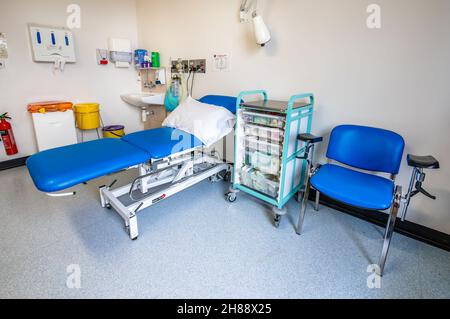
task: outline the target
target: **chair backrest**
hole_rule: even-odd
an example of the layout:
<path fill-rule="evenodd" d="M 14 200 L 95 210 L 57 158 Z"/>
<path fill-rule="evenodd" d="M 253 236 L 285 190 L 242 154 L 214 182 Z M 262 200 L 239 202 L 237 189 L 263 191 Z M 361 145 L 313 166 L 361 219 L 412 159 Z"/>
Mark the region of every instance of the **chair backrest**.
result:
<path fill-rule="evenodd" d="M 236 105 L 237 99 L 236 97 L 217 95 L 207 95 L 198 100 L 203 103 L 210 104 L 223 107 L 225 108 L 234 114 L 236 113 Z"/>
<path fill-rule="evenodd" d="M 405 144 L 404 140 L 399 134 L 383 129 L 369 127 L 352 125 L 342 125 L 333 129 L 331 135 L 327 153 L 327 157 L 331 159 L 356 168 L 376 172 L 383 172 L 396 175 L 399 171 Z"/>

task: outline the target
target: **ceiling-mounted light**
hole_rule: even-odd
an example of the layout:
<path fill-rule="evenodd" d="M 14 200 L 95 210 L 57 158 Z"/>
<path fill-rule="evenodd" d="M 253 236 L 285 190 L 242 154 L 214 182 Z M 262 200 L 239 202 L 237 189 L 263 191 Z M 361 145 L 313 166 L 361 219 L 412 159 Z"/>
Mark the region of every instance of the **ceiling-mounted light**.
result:
<path fill-rule="evenodd" d="M 251 13 L 256 43 L 263 47 L 271 40 L 271 35 L 269 30 L 262 17 L 257 14 L 257 0 L 243 0 L 240 10 L 240 14 L 241 22 L 249 22 L 249 16 Z"/>

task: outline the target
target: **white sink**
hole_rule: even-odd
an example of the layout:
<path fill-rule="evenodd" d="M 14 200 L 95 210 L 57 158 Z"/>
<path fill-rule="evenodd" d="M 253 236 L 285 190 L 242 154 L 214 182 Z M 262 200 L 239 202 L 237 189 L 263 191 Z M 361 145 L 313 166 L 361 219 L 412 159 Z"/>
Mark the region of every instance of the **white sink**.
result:
<path fill-rule="evenodd" d="M 150 105 L 164 105 L 165 95 L 166 94 L 156 93 L 151 93 L 145 92 L 147 93 L 133 93 L 123 94 L 121 95 L 121 99 L 130 105 L 144 109 L 148 107 Z"/>

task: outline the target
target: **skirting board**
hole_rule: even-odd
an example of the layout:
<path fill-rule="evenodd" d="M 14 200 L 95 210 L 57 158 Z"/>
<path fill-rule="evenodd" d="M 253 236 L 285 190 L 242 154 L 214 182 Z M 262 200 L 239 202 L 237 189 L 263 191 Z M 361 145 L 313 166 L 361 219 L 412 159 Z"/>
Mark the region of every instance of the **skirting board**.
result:
<path fill-rule="evenodd" d="M 406 220 L 402 222 L 400 218 L 397 218 L 395 228 L 395 232 L 445 250 L 450 252 L 450 235 Z M 320 195 L 320 204 L 361 219 L 382 227 L 386 226 L 388 218 L 387 214 L 382 212 L 365 210 L 346 205 L 336 201 L 322 194 Z M 314 202 L 315 196 L 315 190 L 311 189 L 309 199 Z"/>
<path fill-rule="evenodd" d="M 17 167 L 24 166 L 28 157 L 27 155 L 27 157 L 23 157 L 5 161 L 1 162 L 0 163 L 0 171 Z"/>

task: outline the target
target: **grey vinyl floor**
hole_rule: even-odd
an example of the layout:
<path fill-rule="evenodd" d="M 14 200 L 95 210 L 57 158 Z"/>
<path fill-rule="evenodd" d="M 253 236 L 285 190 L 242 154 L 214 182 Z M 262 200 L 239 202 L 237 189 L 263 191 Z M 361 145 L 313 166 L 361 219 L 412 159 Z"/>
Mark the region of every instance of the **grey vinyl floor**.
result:
<path fill-rule="evenodd" d="M 270 208 L 247 195 L 239 194 L 237 202 L 231 204 L 225 201 L 223 194 L 228 186 L 222 182 L 217 183 L 203 182 L 139 213 L 138 218 L 140 235 L 137 241 L 131 241 L 125 232 L 121 218 L 114 211 L 101 208 L 98 199 L 98 186 L 110 182 L 114 177 L 108 177 L 75 187 L 77 196 L 52 199 L 36 190 L 25 167 L 0 172 L 0 298 L 440 298 L 450 298 L 450 253 L 395 233 L 380 288 L 370 289 L 367 284 L 370 274 L 367 270 L 368 266 L 377 262 L 381 248 L 383 229 L 323 206 L 318 213 L 308 208 L 302 236 L 297 236 L 294 229 L 299 207 L 294 200 L 288 204 L 288 214 L 284 218 L 279 229 L 273 228 Z M 128 182 L 130 172 L 118 175 L 121 183 Z M 73 286 L 73 282 L 80 283 L 79 288 Z"/>

